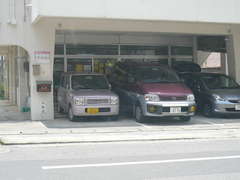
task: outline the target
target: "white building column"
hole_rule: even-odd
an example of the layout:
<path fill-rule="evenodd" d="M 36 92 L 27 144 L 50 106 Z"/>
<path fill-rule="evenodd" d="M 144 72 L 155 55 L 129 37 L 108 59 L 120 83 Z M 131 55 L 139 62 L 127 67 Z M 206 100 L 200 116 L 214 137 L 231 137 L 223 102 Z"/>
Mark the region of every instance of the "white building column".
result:
<path fill-rule="evenodd" d="M 15 105 L 17 104 L 16 97 L 16 59 L 15 61 L 16 53 L 16 48 L 13 46 L 11 46 L 10 45 L 8 54 L 7 59 L 9 62 L 8 72 L 9 80 L 9 100 L 11 104 Z"/>
<path fill-rule="evenodd" d="M 27 98 L 29 95 L 28 73 L 26 67 L 24 69 L 24 63 L 27 62 L 27 55 L 26 51 L 22 48 L 21 47 L 17 47 L 17 60 L 18 76 L 17 99 L 17 103 L 19 111 L 21 111 L 23 107 L 26 107 L 27 105 Z"/>
<path fill-rule="evenodd" d="M 28 51 L 30 60 L 30 77 L 31 91 L 30 89 L 31 102 L 30 107 L 31 105 L 31 119 L 34 120 L 53 120 L 54 118 L 54 113 L 53 90 L 53 65 L 54 57 L 55 35 L 55 30 L 52 30 L 47 28 L 45 29 L 39 29 L 39 31 L 35 34 L 37 34 L 36 39 L 31 43 L 35 46 L 29 47 Z M 51 88 L 51 92 L 37 92 L 37 81 L 47 81 L 52 83 Z M 47 55 L 45 60 L 41 61 L 36 55 L 40 55 L 41 53 L 42 52 L 49 53 L 49 56 Z M 35 71 L 39 70 L 39 72 Z"/>
<path fill-rule="evenodd" d="M 226 42 L 227 46 L 228 60 L 228 65 L 229 75 L 235 78 L 238 83 L 240 83 L 240 26 L 238 25 L 234 25 L 236 26 L 232 26 L 231 32 L 232 30 L 232 35 L 230 36 L 229 37 Z"/>

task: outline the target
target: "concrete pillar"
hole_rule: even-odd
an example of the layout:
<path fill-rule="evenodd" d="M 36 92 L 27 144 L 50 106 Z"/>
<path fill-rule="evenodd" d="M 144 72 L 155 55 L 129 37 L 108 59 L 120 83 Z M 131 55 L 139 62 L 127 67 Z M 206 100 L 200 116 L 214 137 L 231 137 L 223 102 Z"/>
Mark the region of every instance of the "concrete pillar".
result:
<path fill-rule="evenodd" d="M 193 62 L 198 63 L 198 47 L 197 40 L 197 36 L 194 36 L 193 39 Z"/>
<path fill-rule="evenodd" d="M 17 99 L 17 103 L 19 111 L 21 111 L 23 107 L 26 107 L 27 103 L 27 97 L 29 96 L 28 79 L 28 72 L 25 71 L 24 67 L 24 63 L 28 61 L 27 56 L 27 54 L 23 48 L 19 47 L 17 49 L 17 58 L 18 72 L 18 76 Z"/>
<path fill-rule="evenodd" d="M 9 99 L 9 62 L 8 57 L 5 53 L 4 58 L 4 97 L 5 99 Z"/>
<path fill-rule="evenodd" d="M 16 63 L 15 59 L 16 55 L 16 47 L 10 46 L 12 47 L 9 47 L 8 59 L 9 63 L 9 74 L 8 72 L 9 80 L 9 100 L 11 104 L 15 105 L 17 104 L 16 97 Z"/>
<path fill-rule="evenodd" d="M 37 27 L 35 33 L 37 34 L 36 39 L 31 43 L 35 46 L 30 47 L 28 51 L 30 60 L 30 80 L 31 88 L 30 92 L 31 96 L 31 119 L 34 120 L 53 120 L 54 118 L 54 113 L 53 90 L 53 69 L 54 55 L 55 35 L 55 31 L 56 30 L 43 27 Z M 36 82 L 38 81 L 51 81 L 52 83 L 52 87 L 51 92 L 37 92 L 37 86 Z M 44 62 L 39 62 L 35 56 L 34 55 L 36 51 L 43 51 L 48 52 L 50 53 L 50 57 Z M 34 74 L 34 65 L 39 65 L 40 67 L 40 73 L 38 74 Z"/>
<path fill-rule="evenodd" d="M 240 26 L 238 25 L 233 25 L 231 29 L 232 35 L 230 35 L 227 39 L 226 43 L 227 45 L 228 63 L 228 67 L 229 75 L 236 79 L 237 82 L 240 83 Z"/>
<path fill-rule="evenodd" d="M 221 61 L 221 73 L 227 74 L 226 67 L 226 54 L 225 53 L 221 53 L 220 55 Z"/>

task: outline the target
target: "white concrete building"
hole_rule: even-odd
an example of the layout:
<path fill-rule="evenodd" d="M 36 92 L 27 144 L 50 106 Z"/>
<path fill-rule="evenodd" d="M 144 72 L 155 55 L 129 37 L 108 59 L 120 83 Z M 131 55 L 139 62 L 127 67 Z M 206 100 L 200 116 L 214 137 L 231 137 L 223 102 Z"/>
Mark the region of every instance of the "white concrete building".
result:
<path fill-rule="evenodd" d="M 240 0 L 136 0 L 70 0 L 66 1 L 52 0 L 0 0 L 0 56 L 4 56 L 7 61 L 8 73 L 5 96 L 9 98 L 13 104 L 17 104 L 20 110 L 30 102 L 32 120 L 47 120 L 54 119 L 54 91 L 51 85 L 51 92 L 37 92 L 37 82 L 42 81 L 56 84 L 60 72 L 67 71 L 102 71 L 106 63 L 124 59 L 160 61 L 164 61 L 170 64 L 174 60 L 191 60 L 199 63 L 208 57 L 210 52 L 221 52 L 221 60 L 223 65 L 221 71 L 229 74 L 240 83 Z"/>

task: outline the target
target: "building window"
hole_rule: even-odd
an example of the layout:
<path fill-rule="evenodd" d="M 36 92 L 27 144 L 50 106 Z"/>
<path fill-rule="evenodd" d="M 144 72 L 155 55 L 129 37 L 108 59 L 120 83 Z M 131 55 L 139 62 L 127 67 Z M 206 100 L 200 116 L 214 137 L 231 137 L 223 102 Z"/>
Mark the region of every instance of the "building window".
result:
<path fill-rule="evenodd" d="M 123 55 L 168 55 L 168 47 L 166 46 L 147 46 L 131 45 L 121 45 L 121 49 L 120 54 Z"/>
<path fill-rule="evenodd" d="M 69 55 L 77 55 L 86 54 L 103 55 L 118 55 L 118 46 L 116 45 L 77 45 L 67 44 L 66 47 L 66 53 Z"/>
<path fill-rule="evenodd" d="M 193 48 L 191 47 L 177 46 L 173 46 L 171 49 L 171 54 L 174 55 L 185 55 L 192 56 L 193 54 Z"/>

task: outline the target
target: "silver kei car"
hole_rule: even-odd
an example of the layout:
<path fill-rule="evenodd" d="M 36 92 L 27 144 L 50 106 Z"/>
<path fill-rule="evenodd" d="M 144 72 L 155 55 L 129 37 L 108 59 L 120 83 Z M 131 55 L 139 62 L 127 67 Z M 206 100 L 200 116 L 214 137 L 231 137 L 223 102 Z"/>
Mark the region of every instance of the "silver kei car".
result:
<path fill-rule="evenodd" d="M 74 121 L 78 117 L 103 116 L 108 116 L 113 119 L 117 119 L 119 111 L 119 99 L 117 95 L 111 91 L 111 87 L 105 76 L 103 74 L 91 73 L 63 73 L 58 91 L 57 97 L 58 105 L 58 111 L 68 113 L 69 120 Z"/>

